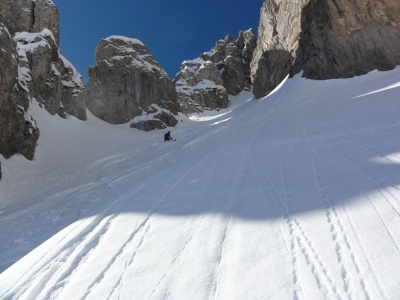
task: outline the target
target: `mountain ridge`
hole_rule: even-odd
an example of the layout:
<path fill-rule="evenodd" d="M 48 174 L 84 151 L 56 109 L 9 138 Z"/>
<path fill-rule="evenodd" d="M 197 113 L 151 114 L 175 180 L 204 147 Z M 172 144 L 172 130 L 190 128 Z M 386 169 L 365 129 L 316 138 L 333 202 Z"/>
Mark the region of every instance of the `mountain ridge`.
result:
<path fill-rule="evenodd" d="M 12 46 L 0 55 L 0 62 L 4 65 L 10 65 L 11 69 L 4 69 L 0 82 L 2 88 L 0 124 L 0 153 L 7 158 L 18 153 L 32 160 L 40 133 L 33 117 L 29 115 L 29 107 L 33 101 L 37 101 L 52 115 L 57 114 L 65 118 L 72 116 L 85 120 L 87 107 L 102 118 L 112 123 L 133 122 L 131 127 L 151 129 L 163 128 L 176 125 L 178 111 L 188 114 L 206 109 L 220 109 L 229 106 L 228 95 L 235 95 L 251 88 L 256 98 L 266 96 L 288 75 L 293 76 L 300 72 L 307 78 L 324 80 L 330 78 L 345 78 L 363 74 L 375 69 L 389 70 L 400 64 L 400 3 L 393 0 L 369 0 L 366 4 L 360 0 L 355 1 L 351 4 L 343 0 L 335 1 L 335 5 L 329 1 L 304 0 L 297 2 L 285 0 L 266 0 L 261 9 L 258 38 L 253 33 L 241 32 L 236 42 L 230 35 L 217 42 L 213 49 L 200 55 L 198 59 L 184 62 L 174 82 L 165 74 L 151 75 L 153 68 L 163 68 L 152 58 L 148 71 L 139 67 L 127 70 L 123 64 L 103 66 L 104 82 L 111 77 L 113 81 L 104 88 L 91 82 L 85 88 L 80 75 L 69 61 L 63 57 L 59 49 L 59 13 L 51 0 L 30 0 L 14 6 L 13 1 L 7 0 L 0 3 L 0 18 L 3 28 L 4 43 Z M 136 125 L 134 118 L 145 115 L 149 118 Z M 94 66 L 88 69 L 94 77 L 98 66 Z M 156 114 L 152 105 L 160 107 L 163 111 Z M 113 113 L 107 118 L 107 107 L 113 108 Z M 142 87 L 135 92 L 131 91 L 134 85 Z M 8 81 L 13 78 L 20 77 L 10 85 Z M 128 52 L 123 59 L 130 59 Z M 104 111 L 95 112 L 102 106 Z M 109 75 L 116 70 L 114 78 Z M 128 80 L 129 76 L 136 79 Z"/>

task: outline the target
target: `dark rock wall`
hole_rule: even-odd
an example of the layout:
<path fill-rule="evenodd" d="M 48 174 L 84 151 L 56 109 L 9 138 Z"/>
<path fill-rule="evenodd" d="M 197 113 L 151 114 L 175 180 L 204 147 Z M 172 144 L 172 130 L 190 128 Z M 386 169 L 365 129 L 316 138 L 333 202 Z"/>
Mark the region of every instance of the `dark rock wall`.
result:
<path fill-rule="evenodd" d="M 374 69 L 383 70 L 389 70 L 400 64 L 400 1 L 394 1 L 361 0 L 353 1 L 346 1 L 342 0 L 326 1 L 310 1 L 302 12 L 302 30 L 300 46 L 293 73 L 303 70 L 305 77 L 314 79 L 346 78 L 364 74 Z"/>
<path fill-rule="evenodd" d="M 0 66 L 8 66 L 0 68 L 0 152 L 4 157 L 8 158 L 14 154 L 19 153 L 29 159 L 33 158 L 37 140 L 39 136 L 39 131 L 35 122 L 28 112 L 29 108 L 29 95 L 27 91 L 21 87 L 18 81 L 18 74 L 19 62 L 17 53 L 11 36 L 4 24 L 0 23 L 0 45 L 4 51 L 0 51 Z"/>
<path fill-rule="evenodd" d="M 289 74 L 293 75 L 303 70 L 303 77 L 321 80 L 335 78 L 345 78 L 364 74 L 375 69 L 382 70 L 389 70 L 400 64 L 400 2 L 396 0 L 305 0 L 298 1 L 281 0 L 266 0 L 262 6 L 259 29 L 259 37 L 251 68 L 255 96 L 259 98 L 268 94 Z"/>

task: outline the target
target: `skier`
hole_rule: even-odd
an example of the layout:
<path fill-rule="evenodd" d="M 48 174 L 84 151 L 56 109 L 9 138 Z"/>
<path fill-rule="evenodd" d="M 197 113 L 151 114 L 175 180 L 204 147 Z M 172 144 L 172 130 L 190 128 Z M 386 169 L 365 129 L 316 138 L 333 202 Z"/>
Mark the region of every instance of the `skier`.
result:
<path fill-rule="evenodd" d="M 168 131 L 164 136 L 164 141 L 168 141 L 173 139 L 172 138 L 170 134 L 170 131 Z"/>

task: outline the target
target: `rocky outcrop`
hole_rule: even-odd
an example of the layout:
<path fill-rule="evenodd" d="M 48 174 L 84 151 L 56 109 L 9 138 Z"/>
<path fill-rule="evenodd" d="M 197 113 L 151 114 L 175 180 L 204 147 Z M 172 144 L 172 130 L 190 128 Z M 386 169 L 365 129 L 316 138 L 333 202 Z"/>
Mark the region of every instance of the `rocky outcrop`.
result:
<path fill-rule="evenodd" d="M 296 56 L 299 45 L 299 40 L 301 29 L 301 12 L 302 8 L 308 0 L 295 1 L 283 0 L 266 0 L 262 7 L 258 32 L 259 36 L 251 65 L 251 73 L 253 81 L 253 93 L 258 98 L 266 95 L 282 81 L 289 74 L 292 63 Z"/>
<path fill-rule="evenodd" d="M 0 11 L 1 29 L 0 35 L 2 50 L 0 54 L 0 65 L 4 67 L 0 69 L 0 153 L 7 157 L 19 153 L 32 160 L 39 135 L 39 130 L 29 108 L 31 101 L 38 101 L 40 105 L 52 114 L 58 114 L 63 117 L 72 115 L 82 119 L 86 119 L 86 112 L 85 103 L 77 99 L 83 88 L 83 83 L 80 75 L 75 69 L 61 54 L 58 47 L 59 31 L 58 18 L 58 11 L 51 0 L 38 0 L 16 1 L 5 0 L 0 2 Z"/>
<path fill-rule="evenodd" d="M 167 110 L 160 108 L 157 104 L 152 104 L 148 112 L 134 118 L 131 123 L 130 127 L 145 131 L 149 131 L 159 129 L 163 129 L 167 128 L 167 123 L 169 127 L 174 127 L 178 122 L 174 116 Z"/>
<path fill-rule="evenodd" d="M 344 78 L 364 74 L 374 69 L 383 70 L 389 70 L 400 64 L 400 2 L 396 0 L 356 0 L 351 2 L 342 0 L 330 1 L 325 0 L 321 4 L 311 0 L 302 13 L 302 33 L 300 37 L 300 48 L 293 71 L 297 72 L 302 69 L 305 77 L 315 79 Z M 328 27 L 326 18 L 330 20 Z"/>
<path fill-rule="evenodd" d="M 213 49 L 209 52 L 203 53 L 200 57 L 206 61 L 210 61 L 215 64 L 222 75 L 223 85 L 229 95 L 237 95 L 245 88 L 250 88 L 251 83 L 250 72 L 250 65 L 256 45 L 257 41 L 256 33 L 251 29 L 244 32 L 241 31 L 237 40 L 228 34 L 223 40 L 218 41 Z"/>
<path fill-rule="evenodd" d="M 188 114 L 195 112 L 200 112 L 204 110 L 226 108 L 229 102 L 228 95 L 237 95 L 244 89 L 249 89 L 251 85 L 250 70 L 250 64 L 257 41 L 256 35 L 252 29 L 245 32 L 240 32 L 238 40 L 234 40 L 229 34 L 224 39 L 217 42 L 215 46 L 208 52 L 203 53 L 197 59 L 193 60 L 184 61 L 181 66 L 180 70 L 174 80 L 178 94 L 178 102 L 183 113 Z"/>
<path fill-rule="evenodd" d="M 251 66 L 254 88 L 254 93 L 257 98 L 264 96 L 274 89 L 285 76 L 303 71 L 303 76 L 313 79 L 345 78 L 363 74 L 375 69 L 382 70 L 392 69 L 400 63 L 400 2 L 393 0 L 357 0 L 353 1 L 339 0 L 332 1 L 326 0 L 303 0 L 299 1 L 281 0 L 266 0 L 262 6 L 258 41 Z"/>
<path fill-rule="evenodd" d="M 0 19 L 7 28 L 13 37 L 17 32 L 40 32 L 45 29 L 49 29 L 53 35 L 57 45 L 59 45 L 59 14 L 57 9 L 53 2 L 49 0 L 26 0 L 22 1 L 8 0 L 2 0 L 0 3 Z"/>
<path fill-rule="evenodd" d="M 84 94 L 88 109 L 95 115 L 101 119 L 113 124 L 118 124 L 125 123 L 141 115 L 154 112 L 153 104 L 155 104 L 161 109 L 167 110 L 171 113 L 176 115 L 178 111 L 177 97 L 174 85 L 166 73 L 154 58 L 146 46 L 138 40 L 119 36 L 112 36 L 106 39 L 102 39 L 98 44 L 96 50 L 96 65 L 88 69 L 89 81 Z M 176 120 L 172 115 L 172 118 L 164 118 L 161 122 L 168 126 L 174 126 Z M 157 119 L 157 113 L 153 116 Z"/>
<path fill-rule="evenodd" d="M 20 61 L 20 68 L 23 79 L 21 83 L 25 88 L 30 91 L 30 96 L 35 98 L 49 113 L 53 115 L 57 114 L 65 118 L 72 115 L 82 120 L 86 120 L 86 106 L 84 100 L 77 97 L 82 93 L 83 87 L 83 82 L 81 76 L 71 64 L 61 54 L 51 31 L 45 29 L 41 32 L 37 33 L 26 33 L 28 32 L 17 33 L 14 38 Z"/>
<path fill-rule="evenodd" d="M 200 58 L 196 59 L 197 60 L 184 61 L 178 74 L 174 81 L 178 95 L 178 102 L 180 106 L 180 110 L 185 114 L 190 114 L 196 112 L 201 112 L 206 109 L 213 109 L 226 108 L 229 102 L 228 98 L 228 94 L 226 90 L 223 86 L 223 82 L 222 75 L 215 64 L 210 61 L 206 61 Z"/>
<path fill-rule="evenodd" d="M 0 65 L 5 67 L 0 67 L 0 152 L 4 157 L 8 158 L 14 154 L 19 153 L 29 159 L 33 159 L 36 142 L 39 136 L 39 131 L 34 120 L 29 111 L 29 95 L 28 91 L 21 87 L 18 80 L 19 76 L 19 64 L 18 55 L 11 36 L 4 24 L 0 23 L 0 44 L 2 48 L 0 52 Z"/>
<path fill-rule="evenodd" d="M 251 63 L 253 60 L 254 52 L 256 48 L 257 44 L 257 36 L 255 32 L 251 29 L 246 31 L 242 31 L 239 33 L 239 37 L 237 41 L 237 45 L 240 50 L 241 48 L 241 57 L 244 64 L 245 70 L 245 77 L 244 88 L 248 89 L 252 85 L 251 74 Z"/>

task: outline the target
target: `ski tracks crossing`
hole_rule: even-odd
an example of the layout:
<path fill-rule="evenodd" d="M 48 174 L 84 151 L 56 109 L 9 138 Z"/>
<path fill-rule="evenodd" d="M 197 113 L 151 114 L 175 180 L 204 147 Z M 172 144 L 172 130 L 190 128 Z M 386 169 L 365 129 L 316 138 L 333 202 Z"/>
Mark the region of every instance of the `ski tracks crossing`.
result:
<path fill-rule="evenodd" d="M 118 199 L 115 200 L 98 215 L 94 217 L 80 221 L 68 232 L 52 247 L 24 274 L 16 284 L 7 291 L 1 297 L 7 297 L 12 294 L 17 297 L 21 297 L 27 299 L 51 299 L 61 294 L 63 290 L 79 271 L 85 268 L 85 263 L 97 250 L 103 238 L 104 239 L 110 228 L 118 219 L 117 207 L 125 203 L 136 196 L 147 184 L 143 182 L 141 185 L 133 187 Z M 132 242 L 135 236 L 143 230 L 145 231 L 138 246 L 138 249 L 143 241 L 149 225 L 149 219 L 156 212 L 157 208 L 186 175 L 198 166 L 203 161 L 199 161 L 195 166 L 181 176 L 177 181 L 176 177 L 173 184 L 168 189 L 164 190 L 155 202 L 147 215 L 139 223 L 129 237 L 111 259 L 109 265 L 106 266 L 89 286 L 82 299 L 86 299 L 90 293 L 92 288 L 96 286 L 104 277 L 107 271 L 120 256 L 120 255 Z M 143 167 L 130 172 L 132 173 L 142 171 Z M 136 252 L 134 252 L 130 263 L 132 263 Z M 153 180 L 154 176 L 149 178 Z"/>
<path fill-rule="evenodd" d="M 263 181 L 266 193 L 267 203 L 270 207 L 265 209 L 277 208 L 276 217 L 277 223 L 280 223 L 279 219 L 282 215 L 287 226 L 285 230 L 280 226 L 280 231 L 285 242 L 286 248 L 291 258 L 292 275 L 293 299 L 306 299 L 306 291 L 302 284 L 303 275 L 300 267 L 301 259 L 305 260 L 318 288 L 324 297 L 340 298 L 337 292 L 336 287 L 328 273 L 326 265 L 322 261 L 311 241 L 293 211 L 293 201 L 291 198 L 291 188 L 288 182 L 289 175 L 285 161 L 286 157 L 278 140 L 276 130 L 278 127 L 277 123 L 273 123 L 273 116 L 270 112 L 261 128 L 254 136 L 252 142 L 256 144 L 256 142 L 267 138 L 260 133 L 271 131 L 274 133 L 269 136 L 269 152 L 259 153 L 263 148 L 259 145 L 253 149 L 251 165 L 256 169 Z M 264 164 L 265 156 L 272 157 L 275 163 L 274 166 Z M 273 183 L 271 173 L 277 178 L 281 178 L 281 184 Z M 272 108 L 276 107 L 276 103 L 272 103 Z M 278 101 L 280 102 L 283 95 L 282 94 Z M 283 232 L 288 232 L 288 235 Z"/>
<path fill-rule="evenodd" d="M 360 270 L 357 256 L 353 249 L 350 239 L 344 226 L 344 222 L 336 206 L 332 193 L 329 189 L 334 187 L 333 179 L 330 175 L 320 156 L 319 157 L 315 146 L 312 142 L 305 123 L 304 104 L 302 110 L 302 129 L 309 158 L 310 164 L 313 170 L 315 186 L 318 192 L 318 196 L 325 211 L 326 221 L 329 225 L 329 229 L 332 241 L 335 245 L 336 257 L 337 262 L 340 266 L 340 274 L 342 279 L 343 291 L 347 298 L 353 298 L 361 296 L 366 299 L 371 299 L 371 295 L 369 294 L 364 280 Z M 381 298 L 383 295 L 382 290 L 379 288 Z M 351 278 L 355 273 L 358 278 Z M 335 198 L 339 197 L 336 193 Z M 350 267 L 354 270 L 349 271 Z M 328 183 L 331 187 L 327 186 Z"/>
<path fill-rule="evenodd" d="M 122 264 L 119 261 L 118 265 L 124 265 L 124 269 L 121 273 L 121 275 L 114 286 L 109 296 L 110 300 L 114 295 L 120 295 L 124 281 L 124 276 L 129 268 L 131 268 L 135 261 L 138 252 L 145 241 L 146 235 L 149 231 L 151 226 L 151 218 L 157 211 L 159 205 L 163 204 L 171 193 L 186 177 L 189 174 L 201 164 L 204 160 L 203 158 L 190 169 L 178 177 L 178 179 L 171 177 L 171 184 L 166 187 L 156 201 L 148 214 L 139 224 L 137 222 L 134 230 L 128 238 L 114 255 L 105 269 L 100 272 L 100 276 L 90 284 L 82 299 L 88 299 L 92 290 L 93 290 L 96 285 L 99 285 L 106 276 L 107 271 L 110 270 L 111 266 L 115 264 L 117 260 L 123 260 Z M 134 246 L 134 239 L 142 230 L 143 232 L 138 243 Z M 128 255 L 121 255 L 124 253 L 128 253 Z M 139 214 L 139 216 L 137 220 L 141 219 Z"/>
<path fill-rule="evenodd" d="M 378 297 L 382 299 L 387 299 L 378 276 L 359 235 L 351 222 L 349 211 L 342 207 L 342 203 L 337 201 L 341 196 L 336 185 L 336 181 L 332 176 L 326 162 L 331 160 L 322 155 L 310 136 L 304 119 L 304 107 L 297 123 L 293 120 L 293 130 L 296 136 L 303 136 L 303 139 L 283 140 L 278 136 L 277 131 L 281 126 L 279 119 L 269 116 L 254 138 L 254 141 L 268 138 L 268 152 L 260 152 L 261 147 L 254 148 L 252 164 L 264 182 L 266 196 L 272 205 L 276 207 L 278 216 L 282 216 L 285 221 L 287 227 L 281 230 L 288 252 L 291 257 L 293 294 L 293 299 L 306 299 L 309 294 L 306 275 L 300 265 L 306 263 L 316 285 L 324 298 L 348 299 L 360 297 L 367 299 Z M 302 176 L 309 176 L 310 186 L 313 190 L 308 195 L 319 201 L 322 215 L 318 218 L 324 218 L 326 225 L 321 227 L 329 234 L 331 242 L 326 245 L 314 244 L 313 239 L 314 231 L 305 218 L 297 214 L 299 195 L 293 194 L 297 188 L 293 188 L 295 172 L 293 172 L 294 158 L 290 158 L 295 153 L 295 160 L 302 159 L 309 162 L 309 171 Z M 378 182 L 362 170 L 362 175 L 372 181 L 375 188 L 379 188 Z M 337 262 L 338 268 L 332 269 L 330 259 L 332 251 Z M 280 173 L 280 182 L 276 182 L 277 172 Z M 364 274 L 369 271 L 373 275 L 366 278 Z M 386 201 L 390 203 L 389 198 L 385 196 Z M 274 132 L 266 135 L 267 131 Z M 272 159 L 265 159 L 266 155 Z M 337 154 L 340 160 L 344 159 Z M 359 172 L 361 167 L 356 166 Z"/>
<path fill-rule="evenodd" d="M 400 254 L 398 225 L 400 221 L 399 184 L 390 175 L 395 173 L 399 161 L 395 143 L 384 139 L 395 138 L 397 127 L 360 128 L 343 132 L 322 126 L 323 117 L 312 114 L 325 106 L 313 107 L 318 99 L 288 99 L 283 88 L 275 96 L 245 107 L 250 113 L 243 118 L 239 115 L 182 133 L 182 137 L 196 135 L 189 141 L 179 140 L 174 143 L 153 143 L 134 152 L 144 151 L 145 164 L 135 159 L 135 155 L 127 152 L 105 157 L 96 157 L 88 162 L 88 170 L 79 175 L 90 180 L 65 190 L 61 182 L 55 189 L 60 192 L 50 195 L 57 199 L 72 198 L 79 202 L 80 192 L 92 200 L 102 194 L 96 205 L 81 206 L 81 219 L 65 228 L 32 253 L 38 258 L 25 268 L 23 259 L 12 267 L 21 274 L 14 277 L 19 279 L 0 295 L 4 299 L 114 299 L 176 299 L 184 297 L 192 299 L 368 299 L 391 299 L 396 283 L 386 283 L 382 278 L 400 279 L 390 261 L 379 256 L 379 250 L 386 246 L 390 251 L 385 251 L 394 258 Z M 387 133 L 381 140 L 386 145 L 370 144 L 366 138 L 380 135 L 381 129 Z M 263 118 L 250 119 L 252 109 L 267 111 Z M 70 168 L 79 171 L 79 161 Z M 361 138 L 356 135 L 358 130 L 365 132 Z M 340 111 L 327 113 L 340 117 Z M 38 198 L 47 193 L 37 190 Z M 52 170 L 61 176 L 70 174 Z M 33 181 L 27 183 L 27 187 L 37 184 Z M 49 176 L 49 183 L 58 182 Z M 393 277 L 383 274 L 387 269 Z M 374 226 L 373 232 L 369 233 L 370 226 Z"/>

